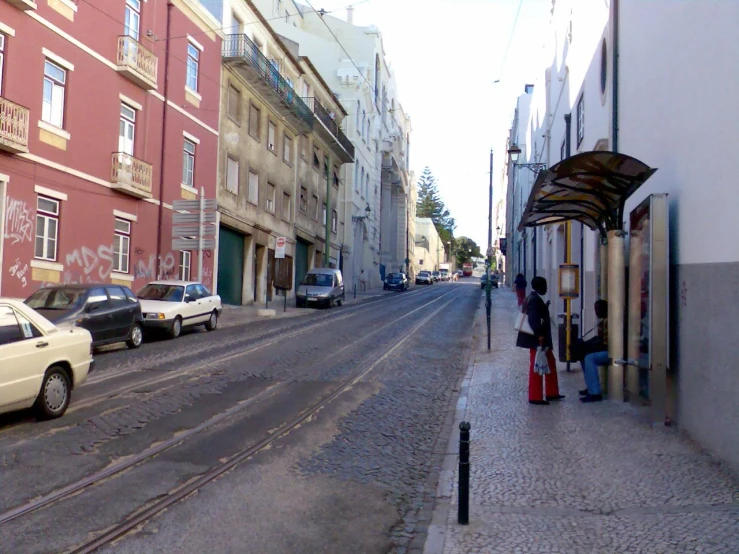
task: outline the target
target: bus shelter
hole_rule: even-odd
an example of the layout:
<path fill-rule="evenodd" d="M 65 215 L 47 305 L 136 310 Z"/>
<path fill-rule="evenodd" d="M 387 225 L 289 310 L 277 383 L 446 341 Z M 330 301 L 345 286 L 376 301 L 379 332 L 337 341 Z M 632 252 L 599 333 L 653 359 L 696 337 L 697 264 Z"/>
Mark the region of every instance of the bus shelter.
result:
<path fill-rule="evenodd" d="M 625 400 L 624 390 L 632 398 L 645 397 L 653 407 L 654 420 L 663 421 L 665 417 L 665 372 L 660 370 L 659 376 L 654 372 L 655 358 L 640 359 L 645 327 L 649 334 L 659 328 L 667 332 L 667 309 L 651 309 L 660 299 L 667 299 L 667 228 L 666 195 L 652 195 L 660 201 L 656 207 L 651 196 L 647 202 L 658 219 L 648 230 L 649 246 L 659 244 L 663 251 L 649 259 L 645 264 L 640 263 L 632 232 L 630 270 L 639 274 L 630 273 L 630 294 L 627 300 L 625 252 L 625 205 L 630 196 L 658 170 L 626 154 L 606 151 L 589 151 L 567 158 L 538 174 L 519 224 L 518 229 L 577 221 L 601 235 L 601 295 L 607 299 L 609 306 L 608 342 L 610 363 L 605 380 L 608 397 L 615 400 Z M 652 337 L 648 337 L 649 352 L 654 355 L 658 350 L 664 354 L 660 367 L 666 370 L 666 339 L 657 345 Z M 627 349 L 623 341 L 626 324 L 627 302 L 631 306 L 627 339 L 630 344 Z M 644 326 L 642 314 L 645 310 L 642 288 L 651 296 L 646 303 L 648 324 Z M 631 227 L 642 225 L 636 208 L 631 215 Z M 656 271 L 652 260 L 658 257 L 664 260 Z M 651 382 L 644 387 L 644 369 Z M 644 274 L 648 283 L 642 285 Z M 640 239 L 639 247 L 646 244 Z"/>

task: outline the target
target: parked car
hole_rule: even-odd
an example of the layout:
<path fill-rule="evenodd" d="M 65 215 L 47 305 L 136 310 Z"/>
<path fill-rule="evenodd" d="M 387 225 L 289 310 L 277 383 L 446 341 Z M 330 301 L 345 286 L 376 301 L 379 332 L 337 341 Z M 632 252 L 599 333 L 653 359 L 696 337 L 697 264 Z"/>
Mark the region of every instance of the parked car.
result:
<path fill-rule="evenodd" d="M 396 273 L 392 273 L 388 274 L 385 280 L 383 287 L 384 290 L 396 290 L 403 291 L 409 289 L 409 282 L 407 276 L 401 272 Z"/>
<path fill-rule="evenodd" d="M 433 271 L 431 275 L 434 282 L 438 282 L 441 280 L 441 276 L 440 272 L 436 271 Z"/>
<path fill-rule="evenodd" d="M 415 281 L 415 284 L 420 284 L 429 285 L 433 284 L 433 279 L 431 273 L 427 271 L 422 271 L 417 274 Z"/>
<path fill-rule="evenodd" d="M 70 403 L 72 391 L 84 383 L 93 364 L 92 351 L 92 336 L 88 330 L 74 326 L 64 329 L 59 328 L 23 302 L 0 298 L 0 388 L 0 413 L 8 412 L 33 407 L 40 418 L 50 419 L 62 416 Z"/>
<path fill-rule="evenodd" d="M 91 334 L 94 347 L 125 341 L 129 348 L 137 348 L 143 343 L 143 319 L 141 306 L 136 296 L 128 287 L 108 284 L 78 284 L 46 287 L 38 290 L 25 300 L 25 304 L 59 327 L 79 326 L 88 330 Z"/>
<path fill-rule="evenodd" d="M 331 307 L 335 304 L 341 306 L 345 298 L 345 294 L 343 278 L 340 270 L 329 268 L 313 268 L 307 273 L 296 291 L 296 307 L 303 307 L 310 305 Z"/>
<path fill-rule="evenodd" d="M 144 328 L 150 331 L 164 331 L 172 338 L 178 338 L 184 328 L 203 325 L 207 331 L 215 330 L 222 311 L 222 304 L 220 296 L 212 294 L 202 283 L 193 281 L 171 280 L 163 280 L 149 283 L 137 293 L 142 308 Z"/>
<path fill-rule="evenodd" d="M 499 285 L 499 279 L 498 275 L 494 274 L 491 274 L 491 287 L 497 289 Z M 485 289 L 487 284 L 487 275 L 483 274 L 480 281 L 481 283 L 481 289 Z"/>

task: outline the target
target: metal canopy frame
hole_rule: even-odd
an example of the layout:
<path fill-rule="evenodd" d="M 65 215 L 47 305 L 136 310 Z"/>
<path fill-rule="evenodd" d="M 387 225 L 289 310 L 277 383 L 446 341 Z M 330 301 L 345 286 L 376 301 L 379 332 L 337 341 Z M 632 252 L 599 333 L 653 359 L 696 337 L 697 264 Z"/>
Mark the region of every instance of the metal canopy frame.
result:
<path fill-rule="evenodd" d="M 526 208 L 518 227 L 519 232 L 526 227 L 533 227 L 572 220 L 578 221 L 606 236 L 609 231 L 622 230 L 625 204 L 628 198 L 657 171 L 638 160 L 625 154 L 607 151 L 589 151 L 570 157 L 539 173 L 528 200 Z"/>

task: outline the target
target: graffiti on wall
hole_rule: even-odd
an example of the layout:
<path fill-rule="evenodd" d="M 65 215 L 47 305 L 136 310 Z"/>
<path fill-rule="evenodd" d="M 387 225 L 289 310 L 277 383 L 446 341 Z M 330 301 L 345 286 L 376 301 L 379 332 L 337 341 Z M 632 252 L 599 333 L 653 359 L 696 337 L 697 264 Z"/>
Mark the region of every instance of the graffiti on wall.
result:
<path fill-rule="evenodd" d="M 32 214 L 27 205 L 24 201 L 8 197 L 5 219 L 5 233 L 4 231 L 5 240 L 12 240 L 11 244 L 23 243 L 32 241 L 32 233 L 34 226 Z"/>
<path fill-rule="evenodd" d="M 134 254 L 136 258 L 133 267 L 133 274 L 136 279 L 140 278 L 148 280 L 177 278 L 177 268 L 175 262 L 175 257 L 173 253 L 169 252 L 164 257 L 160 257 L 160 269 L 158 277 L 157 274 L 156 254 L 150 254 L 147 258 L 145 249 L 138 247 L 134 247 Z"/>
<path fill-rule="evenodd" d="M 79 248 L 66 255 L 65 261 L 64 282 L 66 283 L 95 282 L 106 281 L 110 275 L 113 269 L 113 247 L 108 245 L 100 245 L 95 249 L 85 246 Z"/>
<path fill-rule="evenodd" d="M 25 288 L 27 285 L 27 280 L 26 275 L 28 274 L 29 268 L 28 264 L 23 264 L 20 259 L 16 258 L 15 263 L 10 266 L 9 270 L 10 276 L 14 277 L 20 281 L 21 285 Z"/>

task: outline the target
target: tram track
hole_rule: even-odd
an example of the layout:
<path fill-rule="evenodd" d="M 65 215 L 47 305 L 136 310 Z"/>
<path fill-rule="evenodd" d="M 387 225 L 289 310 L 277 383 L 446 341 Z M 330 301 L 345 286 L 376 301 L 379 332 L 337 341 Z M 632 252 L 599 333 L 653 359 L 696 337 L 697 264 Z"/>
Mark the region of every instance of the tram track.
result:
<path fill-rule="evenodd" d="M 328 359 L 339 357 L 345 352 L 356 348 L 358 344 L 369 340 L 422 310 L 441 301 L 457 290 L 453 289 L 430 300 L 388 323 L 363 335 L 357 340 L 338 349 L 330 355 L 316 362 L 291 379 L 272 385 L 248 398 L 226 411 L 193 428 L 180 433 L 133 456 L 112 464 L 103 469 L 57 490 L 0 514 L 0 526 L 63 501 L 115 476 L 147 462 L 167 450 L 172 449 L 228 420 L 236 417 L 257 403 L 265 400 L 311 374 L 312 370 L 325 364 Z M 167 508 L 172 502 L 163 506 L 162 502 L 175 498 L 181 499 L 214 479 L 237 464 L 269 446 L 273 442 L 286 434 L 363 378 L 441 311 L 454 301 L 459 294 L 455 294 L 432 312 L 394 339 L 382 355 L 363 363 L 361 367 L 339 381 L 338 385 L 288 422 L 269 432 L 258 442 L 238 453 L 183 487 L 173 491 L 161 502 L 153 504 L 135 516 L 139 521 L 126 529 L 139 525 L 143 514 L 158 513 Z M 87 546 L 83 545 L 73 552 L 90 552 Z M 127 532 L 123 530 L 107 542 Z M 130 526 L 130 519 L 120 525 Z M 243 351 L 237 355 L 244 356 L 250 352 Z M 99 546 L 99 537 L 92 541 Z M 157 506 L 161 508 L 152 512 Z M 112 532 L 114 528 L 105 533 Z"/>

